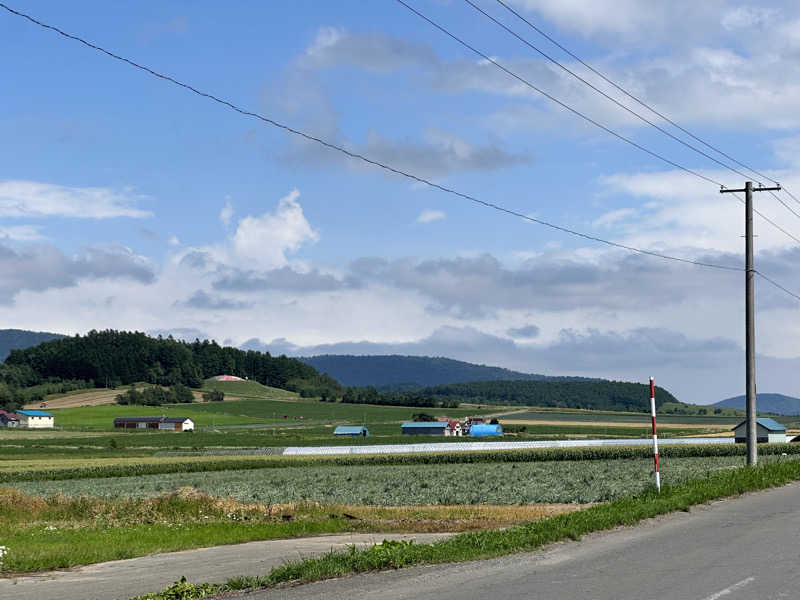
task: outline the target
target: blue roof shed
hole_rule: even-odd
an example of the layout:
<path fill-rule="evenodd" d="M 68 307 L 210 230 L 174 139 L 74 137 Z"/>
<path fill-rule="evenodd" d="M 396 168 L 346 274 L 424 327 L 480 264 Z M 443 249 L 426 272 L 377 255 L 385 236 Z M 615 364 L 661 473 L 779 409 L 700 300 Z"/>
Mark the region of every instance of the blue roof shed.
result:
<path fill-rule="evenodd" d="M 39 410 L 16 410 L 17 414 L 21 414 L 29 416 L 40 417 L 54 417 L 51 413 Z"/>
<path fill-rule="evenodd" d="M 786 441 L 786 427 L 782 425 L 773 419 L 765 417 L 756 418 L 756 441 L 759 443 L 782 443 Z M 734 434 L 735 442 L 742 443 L 746 442 L 747 432 L 747 421 L 743 421 L 734 428 Z"/>
<path fill-rule="evenodd" d="M 471 426 L 469 430 L 469 436 L 474 437 L 497 436 L 503 436 L 503 431 L 501 425 L 497 424 L 477 424 Z"/>
<path fill-rule="evenodd" d="M 361 436 L 365 437 L 369 435 L 367 427 L 363 426 L 337 426 L 332 434 L 339 436 Z"/>

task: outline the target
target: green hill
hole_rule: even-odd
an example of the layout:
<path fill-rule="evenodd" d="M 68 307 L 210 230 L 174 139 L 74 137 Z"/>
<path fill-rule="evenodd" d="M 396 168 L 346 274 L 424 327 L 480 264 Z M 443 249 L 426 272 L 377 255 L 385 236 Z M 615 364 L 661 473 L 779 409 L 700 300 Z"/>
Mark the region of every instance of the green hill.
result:
<path fill-rule="evenodd" d="M 2 329 L 0 332 L 0 361 L 4 361 L 13 349 L 24 349 L 48 341 L 64 337 L 60 334 L 13 329 Z"/>
<path fill-rule="evenodd" d="M 287 399 L 291 400 L 299 397 L 297 393 L 273 387 L 267 386 L 255 381 L 218 381 L 211 379 L 205 380 L 202 390 L 207 391 L 211 391 L 215 390 L 223 392 L 228 397 L 255 398 L 272 399 Z"/>
<path fill-rule="evenodd" d="M 446 400 L 473 403 L 548 407 L 641 412 L 649 412 L 650 408 L 649 384 L 604 381 L 494 381 L 461 383 L 424 388 L 421 393 L 439 400 Z M 657 408 L 668 402 L 683 407 L 673 395 L 663 388 L 656 387 Z"/>
<path fill-rule="evenodd" d="M 442 357 L 388 355 L 370 356 L 335 355 L 321 355 L 310 357 L 303 357 L 299 359 L 322 373 L 326 373 L 345 386 L 356 386 L 361 387 L 372 386 L 384 390 L 418 389 L 423 387 L 455 383 L 500 380 L 565 381 L 591 381 L 591 379 L 578 377 L 556 377 L 518 372 L 498 367 L 474 364 Z"/>

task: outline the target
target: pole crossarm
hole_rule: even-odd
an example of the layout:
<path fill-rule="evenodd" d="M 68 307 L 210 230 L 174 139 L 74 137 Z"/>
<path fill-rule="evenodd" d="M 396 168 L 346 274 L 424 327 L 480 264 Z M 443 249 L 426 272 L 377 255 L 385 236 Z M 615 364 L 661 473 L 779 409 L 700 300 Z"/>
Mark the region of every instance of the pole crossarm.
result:
<path fill-rule="evenodd" d="M 761 187 L 763 186 L 756 187 L 752 187 L 751 190 L 752 192 L 771 191 L 779 191 L 783 188 L 779 185 L 771 187 Z M 723 187 L 720 189 L 720 193 L 744 193 L 748 191 L 747 188 L 733 189 Z"/>

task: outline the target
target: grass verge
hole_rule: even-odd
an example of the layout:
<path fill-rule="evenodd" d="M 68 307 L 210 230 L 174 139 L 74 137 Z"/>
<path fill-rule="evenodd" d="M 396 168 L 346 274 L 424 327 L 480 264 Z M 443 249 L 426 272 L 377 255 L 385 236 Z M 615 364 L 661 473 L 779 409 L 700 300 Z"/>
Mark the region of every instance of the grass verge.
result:
<path fill-rule="evenodd" d="M 221 585 L 202 584 L 197 586 L 183 582 L 186 587 L 181 598 L 198 598 L 225 591 L 268 587 L 290 582 L 307 582 L 372 571 L 402 568 L 425 564 L 437 564 L 491 558 L 518 552 L 534 550 L 547 544 L 568 539 L 577 540 L 588 533 L 607 530 L 620 526 L 631 526 L 645 519 L 680 510 L 688 510 L 691 506 L 752 491 L 779 486 L 800 478 L 800 462 L 785 461 L 752 468 L 746 467 L 693 480 L 678 486 L 665 486 L 659 495 L 653 487 L 638 495 L 619 499 L 584 510 L 502 530 L 464 533 L 432 544 L 416 544 L 409 542 L 384 542 L 365 550 L 358 550 L 354 547 L 273 568 L 267 576 L 234 578 Z M 137 600 L 165 600 L 173 597 L 166 589 L 163 593 L 140 596 Z"/>

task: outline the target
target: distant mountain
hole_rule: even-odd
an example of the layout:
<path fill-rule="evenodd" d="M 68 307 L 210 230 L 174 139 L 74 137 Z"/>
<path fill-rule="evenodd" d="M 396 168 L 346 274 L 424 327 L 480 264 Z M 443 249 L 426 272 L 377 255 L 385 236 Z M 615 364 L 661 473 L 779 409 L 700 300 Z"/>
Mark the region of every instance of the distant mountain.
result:
<path fill-rule="evenodd" d="M 66 337 L 60 334 L 13 329 L 2 329 L 0 332 L 0 361 L 4 361 L 8 356 L 12 349 L 23 349 L 37 345 L 44 342 L 64 337 Z"/>
<path fill-rule="evenodd" d="M 797 398 L 781 394 L 767 393 L 758 393 L 756 397 L 757 409 L 759 413 L 768 413 L 784 415 L 800 415 L 800 398 Z M 745 396 L 741 395 L 723 400 L 714 404 L 714 406 L 730 408 L 745 409 Z"/>
<path fill-rule="evenodd" d="M 326 373 L 345 386 L 372 386 L 386 390 L 399 390 L 466 382 L 508 380 L 553 381 L 593 381 L 592 379 L 577 377 L 556 377 L 518 372 L 502 368 L 476 364 L 440 357 L 388 355 L 376 356 L 321 355 L 298 358 L 321 373 Z"/>

